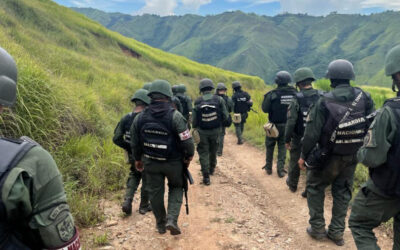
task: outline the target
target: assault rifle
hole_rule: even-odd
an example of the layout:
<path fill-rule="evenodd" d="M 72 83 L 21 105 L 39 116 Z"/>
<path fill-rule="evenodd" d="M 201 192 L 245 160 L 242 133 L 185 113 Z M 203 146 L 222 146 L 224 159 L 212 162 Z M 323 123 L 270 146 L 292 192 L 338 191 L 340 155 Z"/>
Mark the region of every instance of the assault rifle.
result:
<path fill-rule="evenodd" d="M 189 182 L 191 186 L 192 185 L 194 184 L 194 181 L 192 176 L 188 168 L 189 168 L 190 163 L 187 163 L 183 162 L 184 167 L 183 172 L 183 187 L 185 196 L 186 204 L 185 203 L 186 211 L 187 216 L 189 213 L 188 195 L 189 184 Z"/>
<path fill-rule="evenodd" d="M 257 114 L 258 114 L 258 112 L 252 108 L 250 108 L 250 111 L 252 111 Z"/>

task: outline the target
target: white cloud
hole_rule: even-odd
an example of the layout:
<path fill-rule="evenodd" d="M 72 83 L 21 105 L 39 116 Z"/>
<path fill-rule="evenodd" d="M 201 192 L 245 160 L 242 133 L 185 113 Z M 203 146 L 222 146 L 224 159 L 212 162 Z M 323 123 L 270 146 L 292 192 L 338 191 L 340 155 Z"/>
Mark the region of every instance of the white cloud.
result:
<path fill-rule="evenodd" d="M 197 11 L 202 5 L 208 4 L 212 2 L 212 0 L 182 0 L 183 8 L 188 9 L 193 11 Z"/>
<path fill-rule="evenodd" d="M 395 0 L 365 0 L 361 3 L 364 8 L 375 7 L 380 7 L 389 9 L 400 10 L 400 2 Z"/>
<path fill-rule="evenodd" d="M 146 0 L 145 2 L 145 6 L 140 9 L 136 14 L 154 14 L 162 16 L 174 15 L 174 11 L 178 4 L 177 0 Z"/>
<path fill-rule="evenodd" d="M 79 7 L 90 7 L 92 4 L 92 0 L 72 0 L 71 3 L 76 6 Z"/>

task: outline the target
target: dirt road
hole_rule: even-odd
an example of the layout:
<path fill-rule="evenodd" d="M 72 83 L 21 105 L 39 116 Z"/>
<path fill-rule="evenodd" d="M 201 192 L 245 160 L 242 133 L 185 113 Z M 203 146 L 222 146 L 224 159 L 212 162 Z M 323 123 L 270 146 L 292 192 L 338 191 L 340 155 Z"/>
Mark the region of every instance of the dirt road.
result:
<path fill-rule="evenodd" d="M 189 195 L 190 209 L 190 216 L 185 215 L 184 205 L 182 209 L 179 224 L 183 232 L 181 236 L 160 235 L 156 232 L 153 214 L 140 215 L 137 211 L 139 202 L 136 197 L 134 205 L 135 211 L 131 217 L 123 217 L 120 211 L 120 200 L 104 201 L 105 212 L 107 219 L 104 224 L 94 228 L 84 230 L 81 236 L 87 248 L 93 248 L 93 239 L 107 232 L 109 240 L 109 245 L 101 248 L 106 249 L 164 249 L 168 250 L 177 249 L 268 249 L 338 249 L 331 241 L 316 241 L 310 238 L 305 232 L 308 222 L 308 211 L 306 201 L 300 194 L 304 187 L 304 178 L 301 179 L 298 192 L 293 194 L 288 189 L 285 183 L 285 178 L 279 179 L 275 171 L 272 176 L 268 176 L 261 169 L 265 162 L 265 153 L 249 145 L 237 145 L 234 136 L 228 134 L 225 139 L 224 155 L 218 159 L 218 166 L 210 187 L 201 185 L 200 167 L 197 158 L 190 167 L 195 179 L 195 185 L 191 186 Z M 392 240 L 382 231 L 377 231 L 382 249 L 391 249 Z M 356 249 L 351 236 L 350 231 L 347 227 L 345 234 L 346 245 L 340 249 Z M 331 197 L 328 191 L 325 211 L 330 211 L 332 202 Z M 327 212 L 327 225 L 329 217 Z"/>

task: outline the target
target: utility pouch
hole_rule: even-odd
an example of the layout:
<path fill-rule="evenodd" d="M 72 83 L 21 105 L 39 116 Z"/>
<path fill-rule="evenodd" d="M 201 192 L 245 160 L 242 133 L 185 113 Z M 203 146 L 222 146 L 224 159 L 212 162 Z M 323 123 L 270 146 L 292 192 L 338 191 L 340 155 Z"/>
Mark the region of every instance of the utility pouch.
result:
<path fill-rule="evenodd" d="M 130 163 L 130 158 L 128 153 L 125 149 L 124 152 L 124 161 L 126 164 L 130 164 L 131 162 Z"/>
<path fill-rule="evenodd" d="M 307 169 L 311 170 L 316 169 L 323 169 L 330 157 L 330 152 L 327 150 L 323 148 L 322 148 L 317 144 L 311 151 L 307 156 L 305 160 L 305 164 L 307 168 Z"/>
<path fill-rule="evenodd" d="M 240 124 L 242 121 L 241 114 L 239 113 L 235 113 L 233 117 L 233 123 L 238 124 Z"/>
<path fill-rule="evenodd" d="M 192 129 L 191 132 L 192 137 L 195 144 L 198 145 L 200 142 L 200 137 L 199 133 L 197 129 Z"/>
<path fill-rule="evenodd" d="M 263 127 L 266 133 L 266 136 L 271 138 L 275 138 L 279 137 L 279 132 L 275 124 L 270 122 L 269 122 L 267 123 L 263 126 Z"/>

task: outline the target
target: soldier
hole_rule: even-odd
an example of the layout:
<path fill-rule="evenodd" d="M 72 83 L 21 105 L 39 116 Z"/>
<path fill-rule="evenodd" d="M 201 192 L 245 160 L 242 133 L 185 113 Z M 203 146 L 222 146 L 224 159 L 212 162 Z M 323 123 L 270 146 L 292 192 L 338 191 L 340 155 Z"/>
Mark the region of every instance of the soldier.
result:
<path fill-rule="evenodd" d="M 14 139 L 0 138 L 0 145 L 0 249 L 69 249 L 76 250 L 80 249 L 80 241 L 66 198 L 61 175 L 54 160 L 48 152 L 26 136 L 24 139 Z M 4 50 L 0 47 L 0 114 L 4 107 L 10 107 L 14 105 L 16 100 L 17 69 L 13 58 Z"/>
<path fill-rule="evenodd" d="M 149 202 L 148 193 L 146 185 L 146 175 L 143 173 L 136 170 L 135 165 L 135 161 L 132 155 L 130 129 L 133 122 L 136 116 L 144 110 L 150 103 L 150 99 L 148 96 L 149 91 L 142 89 L 138 89 L 134 94 L 131 100 L 135 105 L 134 111 L 130 113 L 123 117 L 117 126 L 114 133 L 113 142 L 117 145 L 125 150 L 128 156 L 128 161 L 131 166 L 130 169 L 130 173 L 126 184 L 127 188 L 122 206 L 122 211 L 129 216 L 132 212 L 132 201 L 135 193 L 139 185 L 142 179 L 141 200 L 139 208 L 139 213 L 144 214 L 149 211 L 151 211 L 151 207 Z"/>
<path fill-rule="evenodd" d="M 142 89 L 144 89 L 148 91 L 149 91 L 151 86 L 151 82 L 147 82 L 143 85 Z"/>
<path fill-rule="evenodd" d="M 313 89 L 312 82 L 315 81 L 315 76 L 310 68 L 300 68 L 294 72 L 294 81 L 296 82 L 296 86 L 300 89 L 300 92 L 296 93 L 296 97 L 289 106 L 287 117 L 287 121 L 285 129 L 285 137 L 284 135 L 286 149 L 290 151 L 290 159 L 288 175 L 286 182 L 292 192 L 296 192 L 300 174 L 300 170 L 298 164 L 301 152 L 301 140 L 303 136 L 305 128 L 305 124 L 310 108 L 319 98 L 323 92 Z M 306 198 L 306 190 L 301 195 Z"/>
<path fill-rule="evenodd" d="M 400 250 L 400 167 L 399 169 L 400 155 L 400 91 L 398 91 L 396 98 L 387 100 L 370 127 L 363 146 L 358 152 L 358 160 L 369 168 L 370 178 L 361 188 L 353 203 L 349 223 L 356 245 L 358 249 L 380 249 L 377 244 L 377 240 L 374 234 L 373 229 L 392 218 L 394 219 L 394 241 L 393 250 Z M 386 55 L 385 70 L 387 76 L 391 76 L 393 80 L 393 91 L 400 90 L 400 50 L 400 46 L 396 46 Z"/>
<path fill-rule="evenodd" d="M 195 102 L 195 107 L 193 111 L 193 128 L 198 130 L 200 137 L 200 142 L 197 146 L 197 150 L 200 158 L 201 169 L 203 176 L 203 183 L 206 185 L 210 185 L 210 175 L 213 175 L 217 162 L 217 153 L 219 136 L 221 128 L 223 122 L 228 119 L 228 112 L 226 108 L 224 100 L 220 97 L 212 93 L 214 86 L 212 80 L 208 79 L 201 80 L 199 88 L 202 95 Z"/>
<path fill-rule="evenodd" d="M 183 114 L 183 108 L 182 104 L 179 99 L 176 95 L 177 95 L 179 86 L 177 85 L 175 85 L 171 87 L 173 95 L 171 98 L 172 103 L 174 108 L 182 114 Z"/>
<path fill-rule="evenodd" d="M 150 105 L 136 117 L 131 128 L 131 134 L 132 138 L 131 143 L 137 171 L 146 171 L 148 187 L 151 205 L 156 219 L 156 225 L 159 233 L 164 234 L 168 229 L 173 236 L 181 233 L 177 223 L 182 204 L 183 192 L 183 179 L 184 164 L 188 167 L 194 154 L 194 145 L 184 117 L 172 107 L 171 103 L 172 93 L 170 84 L 166 81 L 162 80 L 157 80 L 152 83 L 149 93 L 151 100 Z M 169 193 L 168 198 L 168 212 L 166 213 L 164 204 L 165 178 L 169 179 L 168 180 Z"/>
<path fill-rule="evenodd" d="M 232 87 L 234 91 L 234 93 L 232 97 L 232 100 L 234 104 L 234 112 L 235 114 L 239 114 L 241 118 L 241 122 L 239 123 L 235 123 L 235 129 L 238 140 L 237 144 L 239 145 L 243 144 L 243 139 L 242 135 L 244 131 L 244 125 L 248 116 L 248 112 L 250 111 L 253 104 L 253 102 L 250 95 L 246 92 L 242 90 L 242 86 L 240 82 L 236 81 L 232 83 Z"/>
<path fill-rule="evenodd" d="M 265 145 L 266 143 L 266 165 L 263 167 L 268 175 L 272 174 L 273 155 L 276 143 L 278 146 L 278 153 L 277 172 L 279 177 L 283 178 L 286 172 L 284 169 L 286 154 L 284 135 L 285 135 L 285 126 L 287 119 L 287 111 L 289 106 L 297 92 L 295 88 L 289 85 L 291 82 L 291 75 L 285 71 L 281 71 L 276 74 L 275 81 L 277 88 L 265 94 L 262 106 L 262 111 L 269 114 L 269 121 L 275 125 L 279 132 L 279 136 L 276 138 L 266 136 Z"/>
<path fill-rule="evenodd" d="M 368 127 L 367 116 L 374 111 L 374 104 L 369 94 L 359 88 L 355 88 L 350 85 L 350 81 L 355 79 L 353 66 L 348 60 L 335 60 L 329 64 L 326 78 L 330 79 L 333 90 L 320 98 L 311 110 L 307 120 L 303 141 L 301 157 L 299 163 L 300 168 L 304 170 L 305 158 L 307 166 L 307 199 L 310 217 L 309 221 L 310 225 L 307 229 L 307 234 L 316 239 L 321 239 L 326 236 L 338 246 L 344 245 L 343 235 L 345 228 L 345 219 L 349 202 L 352 196 L 352 188 L 355 169 L 357 164 L 356 153 L 361 146 Z M 331 184 L 333 198 L 332 219 L 327 232 L 325 228 L 324 210 L 325 188 Z"/>
<path fill-rule="evenodd" d="M 176 96 L 180 101 L 182 105 L 182 114 L 185 118 L 188 122 L 189 120 L 189 116 L 193 109 L 192 101 L 190 97 L 186 95 L 185 94 L 186 90 L 186 86 L 184 84 L 180 84 L 177 88 L 177 92 Z"/>
<path fill-rule="evenodd" d="M 234 105 L 232 99 L 230 98 L 226 95 L 227 89 L 227 88 L 223 82 L 217 84 L 216 94 L 224 99 L 228 113 L 232 113 Z M 218 156 L 222 156 L 223 150 L 224 141 L 224 137 L 226 133 L 226 127 L 230 127 L 232 120 L 229 114 L 227 123 L 223 124 L 221 128 L 221 134 L 220 134 L 218 147 L 217 154 Z"/>

